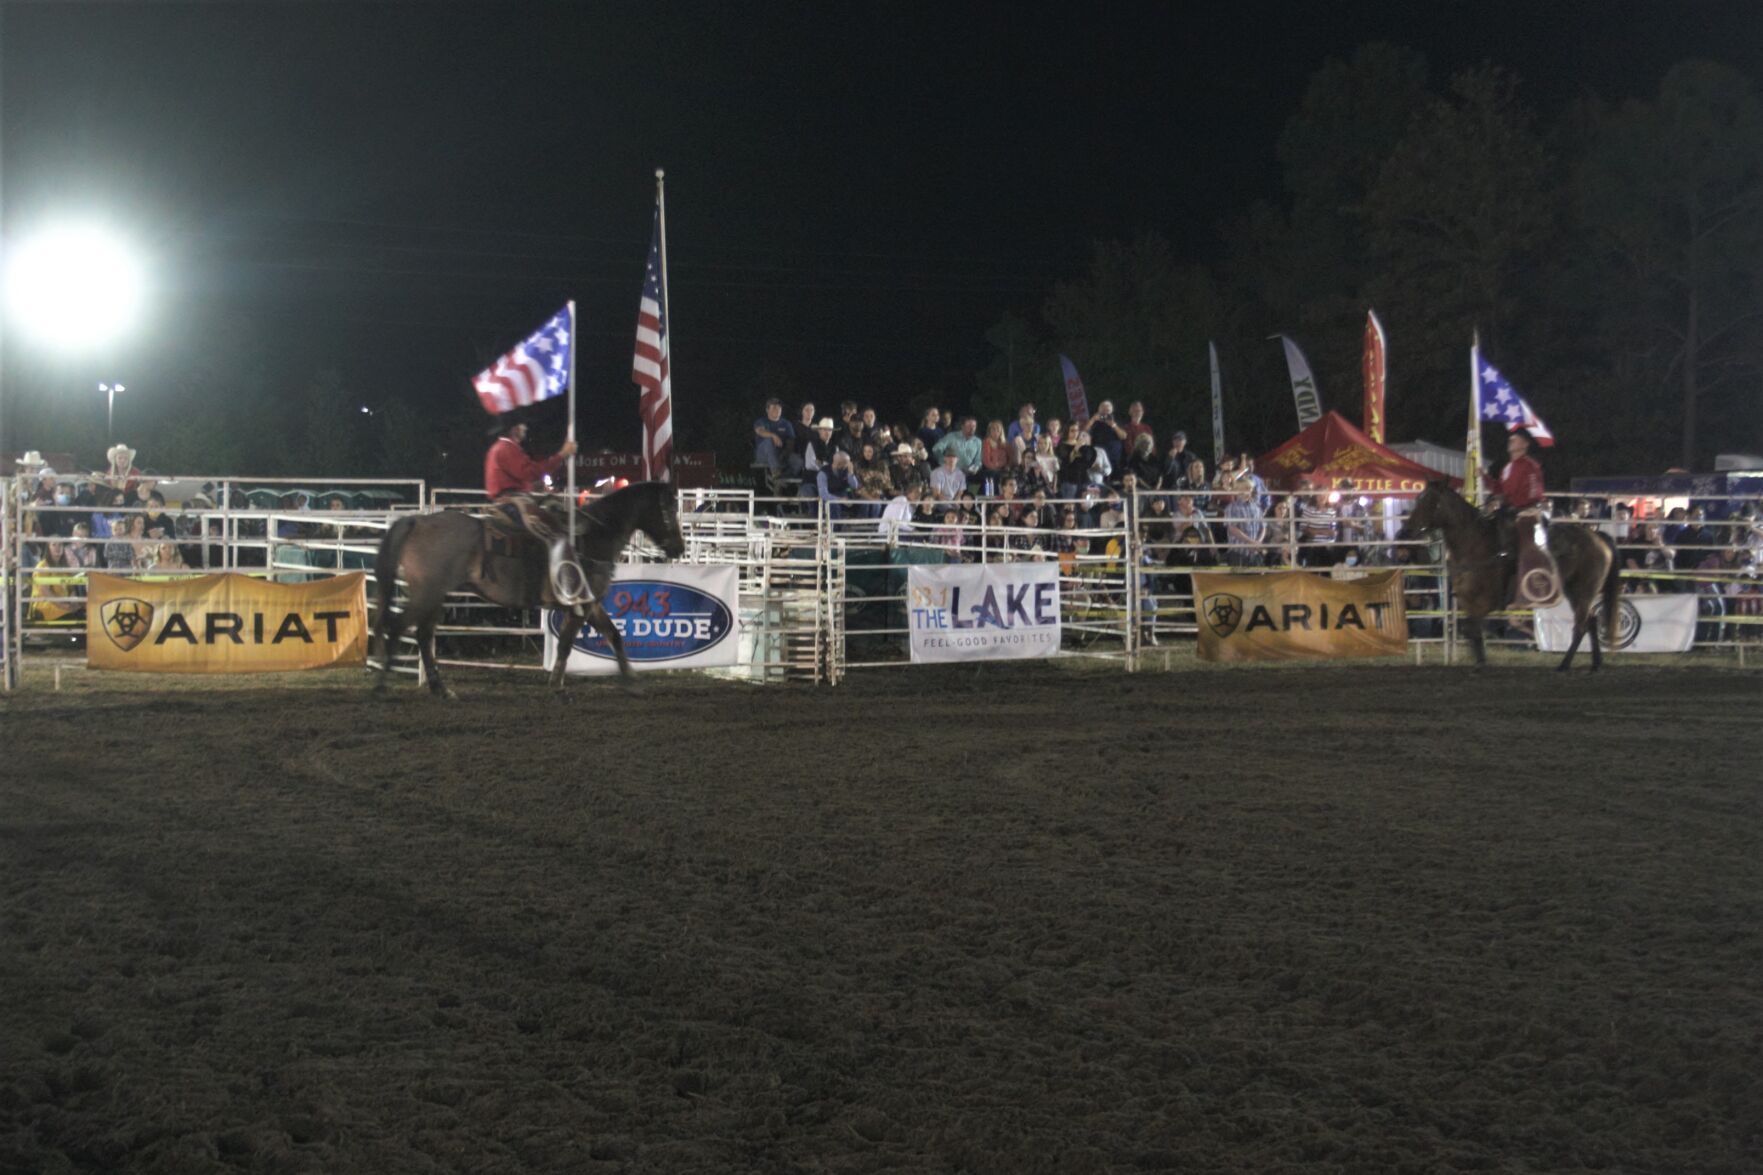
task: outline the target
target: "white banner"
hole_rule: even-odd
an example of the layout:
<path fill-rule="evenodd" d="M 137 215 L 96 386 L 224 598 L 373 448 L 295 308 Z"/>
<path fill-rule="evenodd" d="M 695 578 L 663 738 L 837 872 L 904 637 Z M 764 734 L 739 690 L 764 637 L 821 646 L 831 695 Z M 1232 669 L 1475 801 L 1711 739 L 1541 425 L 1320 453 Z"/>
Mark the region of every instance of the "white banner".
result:
<path fill-rule="evenodd" d="M 619 564 L 605 602 L 633 668 L 639 671 L 736 665 L 740 640 L 737 568 L 731 565 Z M 590 626 L 585 626 L 574 642 L 565 672 L 576 674 L 605 674 L 617 672 L 617 659 L 609 644 Z M 553 667 L 558 650 L 561 613 L 545 612 L 545 667 Z"/>
<path fill-rule="evenodd" d="M 1620 598 L 1617 639 L 1614 648 L 1605 648 L 1603 652 L 1668 653 L 1688 652 L 1692 647 L 1698 615 L 1697 598 L 1694 594 L 1681 594 L 1624 596 Z M 1535 635 L 1537 646 L 1543 652 L 1564 653 L 1571 643 L 1573 624 L 1572 609 L 1564 602 L 1536 613 Z M 1594 617 L 1602 640 L 1602 619 Z"/>
<path fill-rule="evenodd" d="M 908 570 L 908 616 L 911 657 L 913 662 L 943 662 L 988 659 L 1015 659 L 1052 656 L 1059 650 L 1061 630 L 1058 563 L 1045 562 L 972 565 L 911 565 Z"/>
<path fill-rule="evenodd" d="M 1293 391 L 1299 430 L 1307 428 L 1321 418 L 1322 412 L 1318 388 L 1306 358 L 1295 341 L 1284 335 L 1277 335 L 1283 344 Z"/>

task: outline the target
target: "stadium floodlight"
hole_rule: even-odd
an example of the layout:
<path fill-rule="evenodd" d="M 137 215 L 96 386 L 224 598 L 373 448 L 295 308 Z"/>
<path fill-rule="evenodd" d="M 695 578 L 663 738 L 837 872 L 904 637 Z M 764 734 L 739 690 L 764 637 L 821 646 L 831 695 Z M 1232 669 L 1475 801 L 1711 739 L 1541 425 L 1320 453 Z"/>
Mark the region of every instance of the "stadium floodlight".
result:
<path fill-rule="evenodd" d="M 105 344 L 128 330 L 139 314 L 144 286 L 143 266 L 132 250 L 115 234 L 97 225 L 76 223 L 53 226 L 4 250 L 6 309 L 20 327 L 41 343 L 62 350 L 84 350 Z"/>

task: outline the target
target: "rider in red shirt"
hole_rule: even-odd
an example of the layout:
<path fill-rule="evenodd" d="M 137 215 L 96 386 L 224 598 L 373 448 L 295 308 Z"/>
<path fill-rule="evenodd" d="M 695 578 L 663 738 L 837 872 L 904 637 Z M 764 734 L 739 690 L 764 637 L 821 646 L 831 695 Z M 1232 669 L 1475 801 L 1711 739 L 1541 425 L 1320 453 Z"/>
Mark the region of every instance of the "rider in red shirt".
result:
<path fill-rule="evenodd" d="M 485 455 L 485 489 L 491 500 L 510 512 L 526 530 L 548 546 L 552 588 L 559 604 L 568 607 L 592 602 L 587 579 L 575 558 L 569 535 L 561 533 L 547 520 L 531 494 L 543 491 L 543 478 L 555 471 L 578 450 L 574 441 L 568 439 L 556 454 L 542 462 L 534 461 L 521 446 L 529 431 L 526 422 L 499 423 L 500 435 Z"/>
<path fill-rule="evenodd" d="M 1505 505 L 1514 511 L 1522 511 L 1541 504 L 1545 492 L 1542 468 L 1529 454 L 1532 438 L 1523 430 L 1515 430 L 1508 437 L 1509 461 L 1500 474 L 1498 493 Z"/>
<path fill-rule="evenodd" d="M 1519 429 L 1509 433 L 1508 442 L 1509 461 L 1501 472 L 1492 505 L 1498 507 L 1495 522 L 1502 559 L 1515 562 L 1515 570 L 1522 570 L 1531 558 L 1523 552 L 1535 548 L 1554 576 L 1552 558 L 1548 553 L 1546 521 L 1543 509 L 1545 493 L 1543 472 L 1539 463 L 1529 455 L 1532 439 L 1527 431 Z M 1553 593 L 1531 588 L 1532 595 L 1548 596 Z M 1558 579 L 1553 591 L 1558 593 Z"/>

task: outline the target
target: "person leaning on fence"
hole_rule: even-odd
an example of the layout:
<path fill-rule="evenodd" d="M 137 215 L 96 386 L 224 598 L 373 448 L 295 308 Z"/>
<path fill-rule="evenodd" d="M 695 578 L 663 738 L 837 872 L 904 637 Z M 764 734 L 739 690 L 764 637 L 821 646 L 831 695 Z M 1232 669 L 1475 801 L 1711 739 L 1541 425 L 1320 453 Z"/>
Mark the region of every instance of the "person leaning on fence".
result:
<path fill-rule="evenodd" d="M 1228 564 L 1235 568 L 1257 567 L 1262 565 L 1263 557 L 1260 545 L 1264 538 L 1266 527 L 1262 513 L 1254 500 L 1251 486 L 1245 481 L 1240 480 L 1226 487 L 1228 499 L 1222 514 L 1225 529 L 1226 545 L 1225 559 Z"/>
<path fill-rule="evenodd" d="M 1312 482 L 1306 481 L 1302 484 L 1305 491 L 1298 501 L 1296 523 L 1299 545 L 1298 560 L 1302 567 L 1332 567 L 1341 560 L 1335 544 L 1339 534 L 1338 496 L 1317 486 Z"/>

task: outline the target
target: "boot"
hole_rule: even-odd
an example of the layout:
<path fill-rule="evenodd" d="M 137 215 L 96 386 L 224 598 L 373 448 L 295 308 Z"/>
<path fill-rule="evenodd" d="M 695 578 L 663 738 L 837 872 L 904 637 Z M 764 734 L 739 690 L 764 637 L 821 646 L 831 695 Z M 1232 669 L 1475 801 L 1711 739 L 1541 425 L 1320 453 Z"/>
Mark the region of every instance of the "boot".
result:
<path fill-rule="evenodd" d="M 568 538 L 560 537 L 553 541 L 549 549 L 552 589 L 558 603 L 566 607 L 575 607 L 591 603 L 593 599 L 586 575 L 573 557 Z"/>

